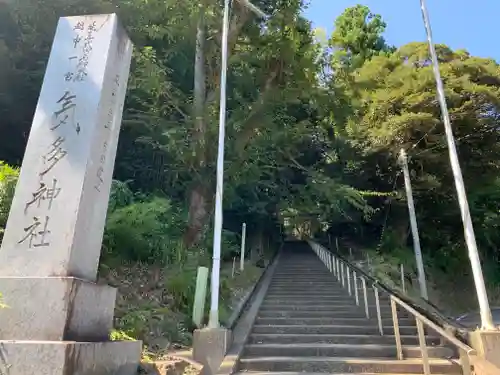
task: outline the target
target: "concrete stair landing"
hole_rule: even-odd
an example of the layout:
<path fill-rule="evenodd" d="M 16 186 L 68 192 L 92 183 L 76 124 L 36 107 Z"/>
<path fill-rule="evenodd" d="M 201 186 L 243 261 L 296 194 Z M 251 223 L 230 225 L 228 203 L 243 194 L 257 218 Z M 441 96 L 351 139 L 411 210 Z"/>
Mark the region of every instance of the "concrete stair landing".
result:
<path fill-rule="evenodd" d="M 238 372 L 252 375 L 357 374 L 423 374 L 421 355 L 414 318 L 405 311 L 398 310 L 400 330 L 405 360 L 397 359 L 389 298 L 381 293 L 380 301 L 384 335 L 380 335 L 377 321 L 375 300 L 372 288 L 368 290 L 368 302 L 370 319 L 366 319 L 362 288 L 358 284 L 360 305 L 356 305 L 354 295 L 350 297 L 347 291 L 328 270 L 306 243 L 295 242 L 287 244 L 280 257 L 272 280 L 238 364 Z M 432 374 L 462 374 L 461 369 L 449 348 L 441 346 L 439 338 L 430 334 L 426 337 Z"/>

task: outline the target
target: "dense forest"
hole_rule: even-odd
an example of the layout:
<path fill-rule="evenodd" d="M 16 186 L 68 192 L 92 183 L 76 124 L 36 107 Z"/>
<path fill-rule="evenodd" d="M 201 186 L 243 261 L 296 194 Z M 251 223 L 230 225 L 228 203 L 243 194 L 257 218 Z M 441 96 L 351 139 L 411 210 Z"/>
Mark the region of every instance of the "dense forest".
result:
<path fill-rule="evenodd" d="M 401 148 L 407 149 L 424 258 L 428 268 L 451 275 L 470 274 L 462 227 L 427 44 L 421 40 L 402 46 L 389 46 L 383 37 L 386 25 L 382 15 L 372 14 L 366 6 L 357 5 L 347 9 L 335 21 L 332 36 L 313 28 L 302 14 L 307 4 L 302 0 L 253 0 L 254 4 L 271 16 L 261 20 L 236 1 L 232 5 L 229 38 L 228 97 L 224 197 L 225 251 L 236 246 L 236 234 L 244 221 L 257 247 L 280 236 L 282 223 L 299 228 L 306 226 L 319 236 L 339 237 L 343 243 L 362 248 L 376 248 L 384 254 L 412 258 L 408 213 L 398 155 Z M 0 2 L 0 159 L 12 166 L 20 166 L 58 17 L 83 14 L 113 12 L 118 13 L 135 46 L 104 243 L 105 255 L 150 261 L 174 262 L 187 254 L 210 253 L 217 144 L 222 8 L 222 0 L 20 0 Z M 478 242 L 489 283 L 499 282 L 500 210 L 499 144 L 500 68 L 494 60 L 471 56 L 467 51 L 436 46 Z M 5 222 L 4 208 L 0 220 Z"/>

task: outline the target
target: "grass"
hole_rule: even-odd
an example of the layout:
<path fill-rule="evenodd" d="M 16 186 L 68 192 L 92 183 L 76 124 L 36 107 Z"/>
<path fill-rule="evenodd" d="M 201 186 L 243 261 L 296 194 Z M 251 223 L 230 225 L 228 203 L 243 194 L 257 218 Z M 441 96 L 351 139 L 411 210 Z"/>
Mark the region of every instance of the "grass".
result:
<path fill-rule="evenodd" d="M 111 334 L 111 340 L 142 340 L 144 344 L 143 358 L 146 362 L 165 358 L 170 351 L 191 347 L 193 325 L 191 319 L 192 300 L 194 293 L 191 287 L 195 284 L 196 274 L 196 267 L 183 269 L 165 268 L 141 263 L 126 264 L 101 267 L 101 278 L 107 283 L 118 288 L 118 292 L 115 313 L 114 330 Z M 233 310 L 257 280 L 264 269 L 255 266 L 249 263 L 245 264 L 245 270 L 240 273 L 238 269 L 232 278 L 232 262 L 223 264 L 221 268 L 220 309 L 219 313 L 221 322 L 227 321 Z M 208 311 L 210 301 L 208 292 L 206 307 Z"/>

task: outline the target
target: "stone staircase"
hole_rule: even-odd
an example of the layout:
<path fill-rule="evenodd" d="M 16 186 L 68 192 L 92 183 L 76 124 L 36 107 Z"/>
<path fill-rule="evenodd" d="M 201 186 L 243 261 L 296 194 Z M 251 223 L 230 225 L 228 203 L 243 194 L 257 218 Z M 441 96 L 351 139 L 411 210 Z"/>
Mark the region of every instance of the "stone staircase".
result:
<path fill-rule="evenodd" d="M 320 373 L 343 374 L 348 373 L 381 374 L 424 374 L 415 320 L 406 311 L 398 310 L 399 325 L 405 359 L 398 361 L 389 296 L 380 295 L 380 305 L 384 336 L 380 335 L 374 293 L 369 293 L 368 300 L 370 319 L 366 319 L 363 299 L 358 307 L 355 301 L 335 278 L 306 243 L 288 243 L 278 261 L 277 267 L 237 366 L 239 373 L 248 372 L 252 374 L 291 375 L 301 373 Z M 439 346 L 440 338 L 426 335 L 431 374 L 461 374 L 462 370 L 455 360 L 451 348 Z"/>

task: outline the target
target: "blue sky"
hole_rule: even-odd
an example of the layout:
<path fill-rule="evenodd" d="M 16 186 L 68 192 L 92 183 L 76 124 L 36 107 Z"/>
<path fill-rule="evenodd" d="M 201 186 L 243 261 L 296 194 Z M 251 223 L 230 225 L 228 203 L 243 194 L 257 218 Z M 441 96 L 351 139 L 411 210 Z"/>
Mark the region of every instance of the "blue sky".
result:
<path fill-rule="evenodd" d="M 444 43 L 454 49 L 466 49 L 473 55 L 484 57 L 490 57 L 500 61 L 500 21 L 498 17 L 500 13 L 500 0 L 427 0 L 427 6 L 429 10 L 434 39 L 435 43 Z M 373 13 L 381 14 L 387 25 L 385 36 L 388 43 L 396 46 L 400 46 L 412 41 L 425 41 L 425 31 L 422 20 L 419 0 L 310 0 L 310 5 L 305 14 L 313 23 L 314 27 L 320 27 L 326 29 L 328 36 L 332 31 L 335 18 L 342 13 L 345 8 L 359 4 L 367 5 Z"/>

